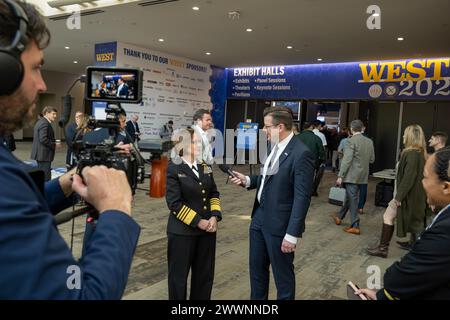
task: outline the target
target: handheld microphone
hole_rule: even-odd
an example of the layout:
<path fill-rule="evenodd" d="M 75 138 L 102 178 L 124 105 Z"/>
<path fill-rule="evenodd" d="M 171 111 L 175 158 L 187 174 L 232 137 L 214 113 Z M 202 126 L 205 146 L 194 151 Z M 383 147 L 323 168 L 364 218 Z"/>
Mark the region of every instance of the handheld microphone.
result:
<path fill-rule="evenodd" d="M 67 212 L 60 213 L 54 216 L 54 220 L 56 225 L 59 225 L 69 221 L 81 215 L 88 214 L 95 214 L 96 210 L 93 207 L 87 206 L 71 212 L 65 211 Z"/>
<path fill-rule="evenodd" d="M 233 177 L 234 178 L 238 178 L 236 174 L 232 171 L 230 167 L 224 164 L 219 164 L 218 166 L 221 171 L 228 174 L 228 175 Z M 240 186 L 241 186 L 245 188 L 245 185 L 241 182 Z"/>

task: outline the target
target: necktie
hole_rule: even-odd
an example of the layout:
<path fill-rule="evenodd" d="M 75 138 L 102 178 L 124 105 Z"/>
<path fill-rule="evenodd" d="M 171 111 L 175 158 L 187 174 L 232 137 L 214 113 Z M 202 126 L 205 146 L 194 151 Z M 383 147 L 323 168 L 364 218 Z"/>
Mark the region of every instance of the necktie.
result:
<path fill-rule="evenodd" d="M 199 173 L 197 168 L 193 165 L 192 164 L 192 169 L 195 175 L 199 178 Z"/>
<path fill-rule="evenodd" d="M 276 158 L 278 151 L 278 143 L 274 148 L 273 153 L 268 166 L 266 175 L 271 173 L 272 171 L 272 167 L 276 161 L 277 158 Z"/>
<path fill-rule="evenodd" d="M 265 172 L 263 172 L 263 177 L 261 183 L 261 184 L 257 193 L 257 198 L 261 205 L 263 205 L 264 200 L 263 191 L 267 177 L 267 175 L 271 175 L 271 169 L 272 165 L 276 162 L 276 158 L 278 151 L 278 145 L 275 145 L 272 155 L 270 159 L 271 160 L 267 159 L 265 160 L 269 162 L 267 167 L 264 166 Z"/>

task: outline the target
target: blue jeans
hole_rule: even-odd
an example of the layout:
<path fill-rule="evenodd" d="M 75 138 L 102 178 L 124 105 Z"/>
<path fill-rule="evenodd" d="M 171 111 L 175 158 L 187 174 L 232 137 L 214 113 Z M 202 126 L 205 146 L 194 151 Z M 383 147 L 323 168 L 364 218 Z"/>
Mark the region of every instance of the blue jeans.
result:
<path fill-rule="evenodd" d="M 359 184 L 359 200 L 358 209 L 363 209 L 366 202 L 367 196 L 367 194 L 368 184 Z"/>

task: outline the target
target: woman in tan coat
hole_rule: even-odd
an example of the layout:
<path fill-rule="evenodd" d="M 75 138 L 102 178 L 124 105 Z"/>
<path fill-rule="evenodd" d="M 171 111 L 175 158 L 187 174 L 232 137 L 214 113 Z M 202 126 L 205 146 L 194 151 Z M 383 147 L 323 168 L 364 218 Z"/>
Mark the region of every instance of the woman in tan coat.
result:
<path fill-rule="evenodd" d="M 397 237 L 406 237 L 408 231 L 411 235 L 411 241 L 407 242 L 398 242 L 403 248 L 408 249 L 415 240 L 417 234 L 423 231 L 425 225 L 426 203 L 426 195 L 421 182 L 423 178 L 423 171 L 426 158 L 426 146 L 425 137 L 422 128 L 418 125 L 410 125 L 405 129 L 403 139 L 404 146 L 397 169 L 396 182 L 396 191 L 394 197 L 391 201 L 383 216 L 383 222 L 381 238 L 378 246 L 367 249 L 368 254 L 374 256 L 387 257 L 388 253 L 389 244 L 393 234 L 395 220 L 397 220 Z"/>

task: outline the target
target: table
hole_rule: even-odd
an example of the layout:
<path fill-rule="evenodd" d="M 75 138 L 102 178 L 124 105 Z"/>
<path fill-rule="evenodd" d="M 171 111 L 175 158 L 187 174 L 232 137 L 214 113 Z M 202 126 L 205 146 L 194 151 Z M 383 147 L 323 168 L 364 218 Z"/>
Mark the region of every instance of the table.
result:
<path fill-rule="evenodd" d="M 390 201 L 392 200 L 394 191 L 394 186 L 396 175 L 395 169 L 384 169 L 384 170 L 372 173 L 373 178 L 374 177 L 383 179 L 384 181 L 377 184 L 376 188 L 375 197 L 375 206 L 387 207 Z"/>
<path fill-rule="evenodd" d="M 376 172 L 373 173 L 372 176 L 377 178 L 381 178 L 385 180 L 395 180 L 396 176 L 396 174 L 395 169 L 384 169 L 384 170 Z"/>

